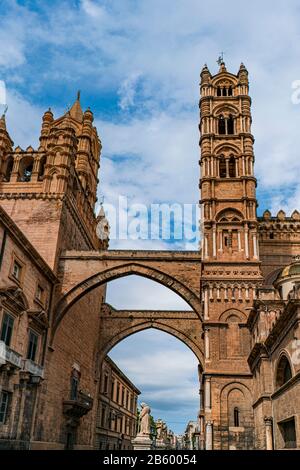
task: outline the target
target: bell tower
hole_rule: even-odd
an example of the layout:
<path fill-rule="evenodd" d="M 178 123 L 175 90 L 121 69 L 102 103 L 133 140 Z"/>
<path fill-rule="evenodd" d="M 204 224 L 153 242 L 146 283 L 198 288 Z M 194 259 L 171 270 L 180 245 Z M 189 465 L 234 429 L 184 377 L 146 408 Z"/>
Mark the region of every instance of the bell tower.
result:
<path fill-rule="evenodd" d="M 200 185 L 201 194 L 202 270 L 200 287 L 203 312 L 204 370 L 202 378 L 202 394 L 201 415 L 203 422 L 206 449 L 250 449 L 254 447 L 253 433 L 254 429 L 251 392 L 252 378 L 247 361 L 250 351 L 250 338 L 247 326 L 247 318 L 256 296 L 256 292 L 262 281 L 258 248 L 256 206 L 256 180 L 254 176 L 254 139 L 251 132 L 251 99 L 249 95 L 248 71 L 242 63 L 236 75 L 228 72 L 222 59 L 217 75 L 212 75 L 205 64 L 201 72 L 200 125 L 201 174 Z"/>
<path fill-rule="evenodd" d="M 256 185 L 256 180 L 254 176 L 254 156 L 253 147 L 254 139 L 251 133 L 251 99 L 249 95 L 248 73 L 245 66 L 241 64 L 238 74 L 234 75 L 228 72 L 224 62 L 221 62 L 219 73 L 212 77 L 206 65 L 201 73 L 200 127 L 201 137 L 200 141 L 201 153 L 201 180 L 200 184 L 201 194 L 203 244 L 202 251 L 204 260 L 237 261 L 258 260 L 258 246 L 256 208 L 257 204 L 255 191 Z"/>
<path fill-rule="evenodd" d="M 107 238 L 103 241 L 99 239 L 96 230 L 98 220 L 94 212 L 97 195 L 98 173 L 100 164 L 101 142 L 93 122 L 93 114 L 89 108 L 83 113 L 80 101 L 80 92 L 71 108 L 63 115 L 55 119 L 50 108 L 42 117 L 41 131 L 38 148 L 28 147 L 24 150 L 19 147 L 13 148 L 13 143 L 6 129 L 5 116 L 0 119 L 0 204 L 16 223 L 47 262 L 52 269 L 56 270 L 60 254 L 64 250 L 99 250 L 107 248 Z"/>

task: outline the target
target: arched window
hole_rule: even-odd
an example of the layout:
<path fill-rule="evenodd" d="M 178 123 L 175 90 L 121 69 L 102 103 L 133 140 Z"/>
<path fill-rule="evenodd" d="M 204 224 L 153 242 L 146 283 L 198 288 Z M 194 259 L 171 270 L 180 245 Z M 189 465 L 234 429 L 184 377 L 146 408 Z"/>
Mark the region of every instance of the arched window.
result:
<path fill-rule="evenodd" d="M 226 133 L 226 129 L 224 116 L 222 114 L 219 118 L 219 124 L 218 126 L 219 134 L 223 134 L 222 135 Z"/>
<path fill-rule="evenodd" d="M 14 161 L 12 156 L 9 156 L 6 163 L 5 174 L 5 181 L 10 181 L 10 179 L 13 167 Z"/>
<path fill-rule="evenodd" d="M 33 158 L 31 157 L 24 157 L 20 162 L 19 172 L 19 176 L 18 181 L 27 182 L 29 182 L 31 179 L 33 167 Z"/>
<path fill-rule="evenodd" d="M 43 178 L 45 170 L 46 158 L 46 156 L 44 156 L 40 159 L 39 166 L 38 179 L 40 182 Z"/>
<path fill-rule="evenodd" d="M 217 96 L 221 96 L 222 95 L 220 86 L 218 86 L 217 89 Z"/>
<path fill-rule="evenodd" d="M 292 377 L 292 372 L 290 364 L 286 356 L 284 355 L 283 355 L 280 360 L 278 364 L 276 378 L 276 387 L 280 387 L 290 380 Z"/>
<path fill-rule="evenodd" d="M 219 163 L 219 174 L 220 178 L 226 178 L 227 174 L 226 167 L 226 161 L 224 156 L 221 156 Z"/>
<path fill-rule="evenodd" d="M 236 177 L 235 160 L 234 156 L 231 156 L 229 160 L 229 177 L 233 178 Z"/>
<path fill-rule="evenodd" d="M 229 86 L 228 91 L 228 96 L 232 96 L 233 94 L 232 90 L 232 86 Z"/>
<path fill-rule="evenodd" d="M 230 134 L 234 134 L 234 121 L 232 115 L 230 115 L 227 121 L 227 133 Z"/>
<path fill-rule="evenodd" d="M 227 90 L 225 86 L 224 85 L 222 92 L 223 92 L 223 96 L 227 96 Z"/>
<path fill-rule="evenodd" d="M 236 407 L 234 409 L 234 425 L 235 427 L 239 427 L 240 425 L 240 414 L 239 409 L 240 408 Z"/>

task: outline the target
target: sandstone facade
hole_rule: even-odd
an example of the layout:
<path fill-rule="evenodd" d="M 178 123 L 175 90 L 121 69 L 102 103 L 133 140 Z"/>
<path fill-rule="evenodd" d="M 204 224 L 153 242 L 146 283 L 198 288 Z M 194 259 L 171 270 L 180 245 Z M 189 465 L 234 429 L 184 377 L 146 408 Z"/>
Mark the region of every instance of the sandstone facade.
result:
<path fill-rule="evenodd" d="M 299 339 L 299 298 L 294 280 L 294 295 L 283 282 L 283 268 L 290 265 L 300 252 L 300 214 L 296 211 L 289 217 L 281 210 L 275 218 L 267 210 L 260 219 L 256 216 L 257 203 L 248 73 L 243 63 L 236 75 L 228 72 L 223 62 L 217 75 L 212 75 L 205 65 L 201 73 L 200 125 L 201 209 L 202 246 L 199 252 L 128 251 L 108 250 L 107 239 L 99 240 L 96 234 L 97 219 L 94 212 L 101 145 L 90 110 L 82 112 L 79 98 L 65 115 L 55 120 L 50 109 L 43 116 L 39 149 L 14 147 L 3 116 L 0 123 L 1 279 L 1 334 L 6 335 L 7 323 L 3 323 L 4 311 L 8 310 L 18 319 L 19 329 L 13 328 L 17 343 L 10 346 L 25 359 L 30 317 L 39 318 L 38 332 L 43 353 L 36 363 L 44 370 L 40 376 L 32 370 L 24 380 L 23 367 L 1 365 L 0 379 L 4 392 L 16 394 L 8 406 L 7 395 L 1 395 L 1 407 L 6 410 L 5 422 L 0 425 L 0 442 L 4 446 L 43 449 L 63 448 L 88 449 L 99 448 L 99 399 L 107 354 L 115 344 L 130 334 L 152 327 L 168 332 L 184 342 L 195 354 L 199 361 L 200 410 L 199 415 L 199 443 L 207 449 L 239 449 L 300 447 L 298 365 L 293 363 L 295 340 Z M 111 280 L 132 274 L 143 276 L 165 285 L 183 298 L 192 307 L 190 312 L 148 311 L 119 311 L 105 303 L 106 284 Z M 12 275 L 14 256 L 25 274 L 19 282 Z M 36 306 L 37 285 L 47 294 L 47 304 Z M 23 424 L 12 424 L 20 408 L 24 411 Z"/>

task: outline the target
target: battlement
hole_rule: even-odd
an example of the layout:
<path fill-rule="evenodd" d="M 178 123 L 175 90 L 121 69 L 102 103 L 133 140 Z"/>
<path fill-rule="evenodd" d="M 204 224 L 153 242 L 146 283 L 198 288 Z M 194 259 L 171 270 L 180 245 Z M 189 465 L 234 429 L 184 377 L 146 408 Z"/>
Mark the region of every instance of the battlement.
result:
<path fill-rule="evenodd" d="M 272 240 L 289 240 L 300 241 L 300 213 L 295 209 L 291 215 L 292 216 L 286 216 L 286 213 L 282 210 L 279 211 L 276 216 L 272 216 L 270 211 L 266 210 L 263 215 L 264 216 L 258 218 L 259 226 L 259 238 L 261 241 Z"/>

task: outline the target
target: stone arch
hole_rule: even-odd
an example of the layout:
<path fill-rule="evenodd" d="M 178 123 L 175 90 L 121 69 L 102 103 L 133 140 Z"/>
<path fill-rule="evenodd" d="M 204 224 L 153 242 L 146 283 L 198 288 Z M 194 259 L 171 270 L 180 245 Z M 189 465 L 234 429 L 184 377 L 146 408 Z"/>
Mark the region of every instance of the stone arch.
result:
<path fill-rule="evenodd" d="M 230 382 L 223 387 L 220 392 L 220 415 L 221 425 L 226 426 L 232 425 L 233 412 L 235 407 L 239 408 L 241 416 L 241 424 L 251 427 L 253 418 L 252 401 L 252 396 L 251 392 L 247 386 L 241 382 Z"/>
<path fill-rule="evenodd" d="M 239 113 L 238 108 L 235 107 L 235 106 L 227 104 L 225 106 L 223 103 L 215 107 L 213 114 L 214 117 L 218 117 L 222 114 L 226 116 L 230 115 L 231 113 L 235 118 Z"/>
<path fill-rule="evenodd" d="M 234 75 L 228 72 L 224 73 L 223 73 L 221 77 L 218 73 L 215 77 L 212 78 L 212 85 L 216 87 L 219 86 L 225 86 L 223 85 L 229 86 L 233 86 L 233 87 L 237 85 L 237 77 Z"/>
<path fill-rule="evenodd" d="M 226 155 L 230 153 L 234 153 L 235 156 L 240 156 L 240 150 L 236 145 L 229 143 L 223 144 L 225 143 L 221 143 L 215 147 L 215 154 L 217 157 L 221 155 L 222 153 L 226 154 Z"/>
<path fill-rule="evenodd" d="M 154 268 L 136 263 L 130 263 L 118 266 L 100 272 L 86 279 L 75 286 L 59 300 L 54 310 L 54 317 L 52 333 L 52 342 L 55 335 L 55 333 L 62 319 L 73 304 L 87 293 L 99 286 L 115 279 L 130 275 L 138 275 L 157 282 L 172 290 L 185 300 L 197 314 L 200 320 L 202 320 L 201 313 L 201 305 L 199 296 L 185 285 L 169 275 Z"/>
<path fill-rule="evenodd" d="M 27 182 L 31 180 L 32 173 L 33 171 L 34 159 L 32 155 L 25 155 L 20 159 L 18 167 L 18 181 L 25 182 Z"/>
<path fill-rule="evenodd" d="M 190 337 L 182 331 L 178 329 L 162 323 L 161 321 L 153 320 L 155 321 L 146 320 L 132 327 L 122 329 L 111 339 L 104 344 L 103 345 L 99 362 L 101 363 L 104 358 L 109 352 L 109 351 L 119 343 L 128 337 L 139 332 L 152 328 L 169 334 L 176 338 L 182 342 L 194 353 L 197 358 L 202 369 L 203 369 L 204 360 L 204 356 L 203 352 L 197 343 Z"/>
<path fill-rule="evenodd" d="M 247 320 L 246 314 L 240 310 L 232 308 L 228 309 L 223 312 L 222 313 L 219 318 L 219 321 L 224 322 L 228 321 L 229 318 L 234 315 L 242 323 L 246 322 Z"/>
<path fill-rule="evenodd" d="M 238 210 L 234 208 L 229 208 L 223 209 L 216 214 L 215 219 L 216 221 L 220 221 L 220 219 L 224 217 L 227 218 L 228 218 L 228 222 L 233 222 L 231 221 L 238 222 L 244 221 L 243 220 L 243 214 Z M 236 218 L 239 220 L 234 220 L 232 219 Z"/>
<path fill-rule="evenodd" d="M 282 386 L 289 380 L 293 377 L 293 373 L 292 362 L 289 354 L 286 350 L 282 350 L 277 361 L 275 369 L 275 386 L 276 388 L 280 388 Z"/>

